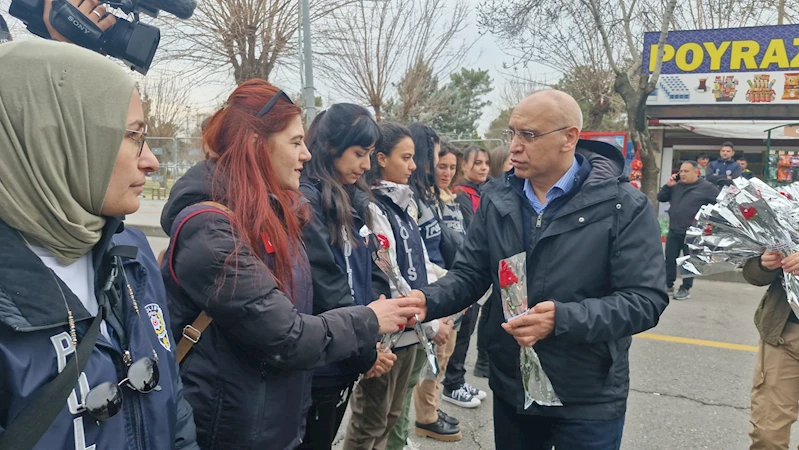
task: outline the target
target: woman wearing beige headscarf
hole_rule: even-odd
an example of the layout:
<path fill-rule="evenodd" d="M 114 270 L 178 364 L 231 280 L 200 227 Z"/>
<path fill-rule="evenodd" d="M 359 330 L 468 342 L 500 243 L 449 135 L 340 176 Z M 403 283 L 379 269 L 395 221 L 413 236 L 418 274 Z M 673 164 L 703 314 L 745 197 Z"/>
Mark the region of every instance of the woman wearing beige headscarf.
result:
<path fill-rule="evenodd" d="M 107 58 L 73 45 L 34 39 L 0 45 L 0 449 L 150 449 L 197 448 L 191 409 L 184 400 L 174 355 L 175 342 L 169 331 L 163 284 L 154 257 L 141 231 L 123 228 L 120 218 L 137 210 L 146 174 L 158 169 L 158 163 L 144 141 L 147 133 L 141 102 L 131 77 Z"/>

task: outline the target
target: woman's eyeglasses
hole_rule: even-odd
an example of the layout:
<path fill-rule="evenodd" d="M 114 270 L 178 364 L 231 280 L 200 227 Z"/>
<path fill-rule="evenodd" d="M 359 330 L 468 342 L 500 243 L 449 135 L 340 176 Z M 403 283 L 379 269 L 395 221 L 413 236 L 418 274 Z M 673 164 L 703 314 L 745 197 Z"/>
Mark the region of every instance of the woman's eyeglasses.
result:
<path fill-rule="evenodd" d="M 126 132 L 131 134 L 131 136 L 128 136 L 129 138 L 138 144 L 138 149 L 137 158 L 141 156 L 148 132 L 148 127 L 146 124 L 142 130 L 133 130 L 127 129 Z M 138 138 L 133 136 L 137 134 Z"/>

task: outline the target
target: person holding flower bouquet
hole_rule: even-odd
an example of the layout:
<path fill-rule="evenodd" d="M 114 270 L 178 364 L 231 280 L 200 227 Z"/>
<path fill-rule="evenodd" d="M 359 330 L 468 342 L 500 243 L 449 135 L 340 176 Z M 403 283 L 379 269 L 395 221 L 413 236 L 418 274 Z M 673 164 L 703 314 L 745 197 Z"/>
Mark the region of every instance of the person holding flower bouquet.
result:
<path fill-rule="evenodd" d="M 799 374 L 799 320 L 790 307 L 782 280 L 783 272 L 799 274 L 799 252 L 786 256 L 780 252 L 766 251 L 762 256 L 749 259 L 744 265 L 743 275 L 750 284 L 757 286 L 769 286 L 756 310 L 754 320 L 760 335 L 760 340 L 751 396 L 751 421 L 753 428 L 750 432 L 752 450 L 789 448 L 791 427 L 796 421 L 799 414 L 799 383 L 795 382 Z"/>
<path fill-rule="evenodd" d="M 568 94 L 553 89 L 533 93 L 514 109 L 505 135 L 511 150 L 512 171 L 487 183 L 482 190 L 482 198 L 455 264 L 442 279 L 410 294 L 426 302 L 427 318 L 445 317 L 476 302 L 492 283 L 496 288 L 488 302 L 485 336 L 489 357 L 489 381 L 494 394 L 495 448 L 506 450 L 552 449 L 615 450 L 620 449 L 629 387 L 628 353 L 633 335 L 655 326 L 668 303 L 659 226 L 651 203 L 624 178 L 624 159 L 618 148 L 604 142 L 579 140 L 583 117 L 578 103 Z"/>
<path fill-rule="evenodd" d="M 341 103 L 332 105 L 316 117 L 308 130 L 307 143 L 312 159 L 308 162 L 301 178 L 300 191 L 308 201 L 313 217 L 301 230 L 311 268 L 314 314 L 320 314 L 333 309 L 356 305 L 367 305 L 382 295 L 390 295 L 388 280 L 372 260 L 371 215 L 368 210 L 371 195 L 361 176 L 370 168 L 370 157 L 380 136 L 380 128 L 366 109 L 358 105 Z M 312 405 L 308 412 L 306 433 L 299 450 L 329 450 L 340 426 L 354 385 L 360 374 L 367 378 L 384 375 L 390 370 L 396 357 L 390 350 L 378 352 L 377 345 L 369 351 L 352 358 L 317 369 L 314 374 L 312 393 Z"/>
<path fill-rule="evenodd" d="M 193 341 L 179 368 L 186 398 L 194 409 L 198 443 L 201 448 L 294 450 L 304 440 L 307 412 L 311 406 L 314 369 L 374 350 L 378 334 L 396 332 L 420 311 L 413 301 L 380 299 L 365 305 L 346 306 L 315 314 L 312 272 L 301 229 L 309 218 L 306 201 L 299 192 L 301 172 L 311 156 L 306 148 L 300 108 L 280 89 L 261 79 L 251 79 L 234 89 L 225 106 L 212 115 L 202 136 L 208 150 L 208 159 L 195 165 L 176 182 L 161 217 L 162 228 L 170 235 L 170 243 L 161 268 L 172 322 L 172 336 L 184 335 L 181 345 Z"/>
<path fill-rule="evenodd" d="M 425 264 L 429 259 L 418 227 L 408 212 L 412 199 L 412 192 L 407 183 L 411 174 L 416 168 L 413 158 L 415 151 L 410 131 L 406 127 L 393 123 L 382 123 L 380 138 L 371 157 L 371 168 L 365 175 L 376 201 L 369 204 L 369 209 L 373 222 L 373 231 L 381 243 L 381 247 L 389 255 L 390 265 L 386 269 L 394 274 L 392 268 L 398 271 L 396 283 L 389 275 L 392 298 L 402 297 L 411 288 L 417 288 L 437 279 Z M 406 328 L 391 348 L 397 359 L 388 375 L 361 380 L 355 388 L 350 401 L 352 414 L 344 443 L 344 450 L 385 450 L 391 443 L 392 430 L 403 412 L 408 384 L 415 364 L 418 339 L 415 329 Z M 434 326 L 424 325 L 428 338 L 432 339 L 438 333 L 438 322 Z M 405 445 L 401 442 L 393 445 Z"/>

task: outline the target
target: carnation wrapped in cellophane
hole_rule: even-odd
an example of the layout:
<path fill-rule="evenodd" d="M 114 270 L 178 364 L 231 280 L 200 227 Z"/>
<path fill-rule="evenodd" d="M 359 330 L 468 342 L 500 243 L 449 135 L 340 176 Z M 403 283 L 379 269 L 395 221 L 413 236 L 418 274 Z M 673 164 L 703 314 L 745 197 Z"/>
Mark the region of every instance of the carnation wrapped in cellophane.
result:
<path fill-rule="evenodd" d="M 509 322 L 528 312 L 528 304 L 526 278 L 526 253 L 520 253 L 500 261 L 499 272 L 499 282 L 503 309 L 505 320 Z M 525 396 L 525 409 L 535 403 L 545 406 L 563 406 L 555 392 L 550 380 L 544 371 L 539 357 L 532 347 L 520 347 L 520 368 Z"/>
<path fill-rule="evenodd" d="M 795 253 L 799 245 L 799 203 L 791 193 L 797 186 L 785 187 L 778 191 L 756 178 L 749 180 L 738 178 L 733 181 L 733 185 L 724 187 L 717 198 L 717 204 L 702 206 L 695 218 L 695 226 L 688 229 L 686 242 L 691 255 L 679 258 L 678 262 L 685 276 L 709 275 L 734 270 L 741 267 L 748 259 L 761 256 L 766 250 L 781 252 L 786 255 Z M 784 273 L 782 278 L 789 302 L 795 313 L 799 316 L 799 279 L 791 273 Z"/>
<path fill-rule="evenodd" d="M 391 263 L 389 252 L 390 242 L 388 238 L 381 234 L 376 235 L 378 242 L 377 248 L 372 255 L 374 262 L 389 279 L 396 288 L 400 296 L 409 296 L 411 291 L 410 287 L 397 266 Z M 426 353 L 429 366 L 429 372 L 434 377 L 438 376 L 440 369 L 435 351 L 431 343 L 424 332 L 422 323 L 418 321 L 417 315 L 417 324 L 414 328 L 420 343 Z M 384 335 L 381 341 L 381 348 L 384 350 L 390 350 L 403 334 L 405 329 L 401 329 L 397 332 Z"/>

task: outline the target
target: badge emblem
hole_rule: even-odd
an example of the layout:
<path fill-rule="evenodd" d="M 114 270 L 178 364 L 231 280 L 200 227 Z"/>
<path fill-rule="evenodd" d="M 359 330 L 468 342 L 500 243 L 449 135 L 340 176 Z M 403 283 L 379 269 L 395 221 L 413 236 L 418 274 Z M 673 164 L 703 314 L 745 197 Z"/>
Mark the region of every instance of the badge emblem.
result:
<path fill-rule="evenodd" d="M 171 351 L 171 344 L 166 327 L 165 321 L 161 307 L 158 304 L 152 303 L 145 306 L 147 312 L 151 323 L 154 329 L 160 343 L 167 351 Z"/>

